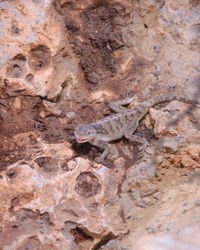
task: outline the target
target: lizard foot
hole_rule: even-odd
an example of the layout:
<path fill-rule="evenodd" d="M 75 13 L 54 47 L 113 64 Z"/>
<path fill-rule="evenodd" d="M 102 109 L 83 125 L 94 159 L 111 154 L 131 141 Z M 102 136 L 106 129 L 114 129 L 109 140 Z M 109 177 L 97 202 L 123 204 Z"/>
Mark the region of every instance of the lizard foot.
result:
<path fill-rule="evenodd" d="M 114 160 L 119 157 L 119 154 L 116 148 L 114 147 L 113 147 L 108 157 L 111 161 Z M 97 163 L 104 163 L 104 161 L 106 157 L 105 157 L 101 155 L 100 157 L 96 157 L 95 160 Z"/>
<path fill-rule="evenodd" d="M 139 159 L 143 158 L 146 152 L 146 150 L 148 143 L 146 140 L 144 140 L 142 145 L 139 147 L 138 158 Z"/>
<path fill-rule="evenodd" d="M 98 163 L 104 163 L 104 159 L 100 156 L 101 157 L 95 157 L 94 161 Z"/>
<path fill-rule="evenodd" d="M 137 156 L 138 160 L 142 159 L 143 157 L 144 156 L 142 151 L 138 152 Z"/>
<path fill-rule="evenodd" d="M 129 104 L 137 97 L 135 95 L 131 94 L 127 94 L 127 95 L 123 100 L 123 101 L 125 104 Z"/>

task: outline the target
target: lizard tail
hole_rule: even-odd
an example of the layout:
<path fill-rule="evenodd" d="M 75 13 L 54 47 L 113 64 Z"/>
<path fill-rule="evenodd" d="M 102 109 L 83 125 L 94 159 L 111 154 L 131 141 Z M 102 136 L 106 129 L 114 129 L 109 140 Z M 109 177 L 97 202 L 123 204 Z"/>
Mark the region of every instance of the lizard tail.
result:
<path fill-rule="evenodd" d="M 155 105 L 160 103 L 167 102 L 175 100 L 187 103 L 189 103 L 196 106 L 197 105 L 199 104 L 198 101 L 192 99 L 184 96 L 172 95 L 167 95 L 165 96 L 161 96 L 155 97 L 145 102 L 144 105 L 145 106 L 149 108 L 153 107 Z"/>

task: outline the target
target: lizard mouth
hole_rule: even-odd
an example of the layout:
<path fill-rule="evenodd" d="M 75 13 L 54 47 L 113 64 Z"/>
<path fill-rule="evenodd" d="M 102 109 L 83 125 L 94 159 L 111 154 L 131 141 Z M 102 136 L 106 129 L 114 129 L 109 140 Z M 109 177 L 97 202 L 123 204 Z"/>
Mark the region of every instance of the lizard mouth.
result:
<path fill-rule="evenodd" d="M 83 143 L 89 141 L 87 139 L 77 138 L 76 137 L 76 142 L 79 143 Z"/>

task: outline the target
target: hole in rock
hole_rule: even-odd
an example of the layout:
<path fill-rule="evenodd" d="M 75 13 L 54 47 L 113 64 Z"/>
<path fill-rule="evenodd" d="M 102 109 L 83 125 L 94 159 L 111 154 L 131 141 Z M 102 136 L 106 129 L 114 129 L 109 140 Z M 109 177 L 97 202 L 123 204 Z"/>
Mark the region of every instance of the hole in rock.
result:
<path fill-rule="evenodd" d="M 30 50 L 28 57 L 28 64 L 31 69 L 35 71 L 43 70 L 47 68 L 50 64 L 51 58 L 51 53 L 49 48 L 43 45 L 39 45 L 39 46 Z"/>
<path fill-rule="evenodd" d="M 100 186 L 98 178 L 95 176 L 90 172 L 83 172 L 78 176 L 77 181 L 75 188 L 76 192 L 81 196 L 85 198 L 88 198 L 93 196 L 97 194 L 100 190 Z"/>

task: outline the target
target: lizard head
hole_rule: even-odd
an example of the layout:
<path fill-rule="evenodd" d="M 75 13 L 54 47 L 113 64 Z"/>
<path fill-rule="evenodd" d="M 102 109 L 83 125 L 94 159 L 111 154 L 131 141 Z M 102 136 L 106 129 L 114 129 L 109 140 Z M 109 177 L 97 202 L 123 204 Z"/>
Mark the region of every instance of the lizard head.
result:
<path fill-rule="evenodd" d="M 76 141 L 79 143 L 83 143 L 91 140 L 95 137 L 96 133 L 96 132 L 95 128 L 91 125 L 90 124 L 86 124 L 84 125 L 80 125 L 76 128 L 74 133 L 76 138 Z"/>

